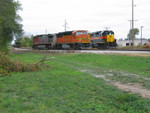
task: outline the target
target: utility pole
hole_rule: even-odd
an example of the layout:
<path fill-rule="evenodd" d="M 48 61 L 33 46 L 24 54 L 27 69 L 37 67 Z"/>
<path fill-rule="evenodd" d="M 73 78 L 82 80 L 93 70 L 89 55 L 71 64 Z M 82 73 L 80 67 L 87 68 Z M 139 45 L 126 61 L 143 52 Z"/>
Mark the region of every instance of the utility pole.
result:
<path fill-rule="evenodd" d="M 132 20 L 127 20 L 130 22 L 130 26 L 129 35 L 130 35 L 128 41 L 129 39 L 129 45 L 131 45 L 130 37 L 131 37 L 130 31 L 132 28 Z"/>
<path fill-rule="evenodd" d="M 132 46 L 134 46 L 134 0 L 132 0 Z"/>
<path fill-rule="evenodd" d="M 45 34 L 47 34 L 47 27 L 45 30 Z"/>
<path fill-rule="evenodd" d="M 142 45 L 142 28 L 145 26 L 141 26 L 141 47 Z"/>
<path fill-rule="evenodd" d="M 109 27 L 105 27 L 106 28 L 103 28 L 107 30 L 111 28 Z"/>
<path fill-rule="evenodd" d="M 63 25 L 64 27 L 65 33 L 67 31 L 68 25 L 67 27 L 68 23 L 66 22 L 66 18 L 65 20 L 65 24 Z"/>

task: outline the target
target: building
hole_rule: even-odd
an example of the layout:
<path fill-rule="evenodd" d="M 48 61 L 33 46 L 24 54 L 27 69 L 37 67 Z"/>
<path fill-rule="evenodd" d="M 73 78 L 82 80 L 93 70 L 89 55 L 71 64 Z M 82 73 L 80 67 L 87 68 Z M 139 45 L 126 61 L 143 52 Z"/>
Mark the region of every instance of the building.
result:
<path fill-rule="evenodd" d="M 132 44 L 132 40 L 118 40 L 117 43 L 119 47 L 131 46 L 130 45 Z M 135 39 L 134 41 L 134 45 L 137 46 L 141 45 L 141 40 L 139 39 Z M 150 46 L 150 40 L 146 39 L 142 39 L 142 45 L 149 44 Z"/>

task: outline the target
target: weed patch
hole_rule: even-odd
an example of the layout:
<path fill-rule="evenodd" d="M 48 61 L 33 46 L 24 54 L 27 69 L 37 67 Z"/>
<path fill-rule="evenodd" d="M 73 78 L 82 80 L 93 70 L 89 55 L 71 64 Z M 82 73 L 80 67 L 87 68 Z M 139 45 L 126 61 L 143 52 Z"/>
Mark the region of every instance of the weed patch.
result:
<path fill-rule="evenodd" d="M 26 64 L 21 62 L 10 60 L 7 56 L 2 54 L 1 52 L 0 55 L 0 76 L 4 76 L 8 75 L 12 72 L 28 72 L 40 70 L 41 68 L 46 67 L 43 62 L 46 60 L 45 58 L 38 62 L 39 63 L 33 64 Z"/>

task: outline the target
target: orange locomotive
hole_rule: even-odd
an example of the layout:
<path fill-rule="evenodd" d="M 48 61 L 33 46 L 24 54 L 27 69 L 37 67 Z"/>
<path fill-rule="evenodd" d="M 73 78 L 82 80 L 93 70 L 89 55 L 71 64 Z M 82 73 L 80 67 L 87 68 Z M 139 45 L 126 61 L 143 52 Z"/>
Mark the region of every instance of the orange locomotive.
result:
<path fill-rule="evenodd" d="M 79 30 L 77 31 L 69 31 L 56 34 L 57 36 L 57 41 L 56 48 L 59 49 L 83 49 L 90 48 L 90 44 L 91 42 L 90 35 L 86 32 L 88 31 L 83 30 Z"/>

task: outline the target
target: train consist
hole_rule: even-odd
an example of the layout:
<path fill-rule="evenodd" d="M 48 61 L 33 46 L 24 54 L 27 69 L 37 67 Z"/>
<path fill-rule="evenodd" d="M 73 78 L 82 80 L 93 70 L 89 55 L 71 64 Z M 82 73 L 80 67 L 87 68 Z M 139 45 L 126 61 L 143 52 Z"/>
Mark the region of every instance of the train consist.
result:
<path fill-rule="evenodd" d="M 95 32 L 90 34 L 85 30 L 76 30 L 78 31 L 73 31 L 61 32 L 56 34 L 38 35 L 33 38 L 33 49 L 83 49 L 100 48 L 106 48 L 115 47 L 117 46 L 116 41 L 114 38 L 114 32 L 112 31 L 107 31 L 109 30 Z"/>

